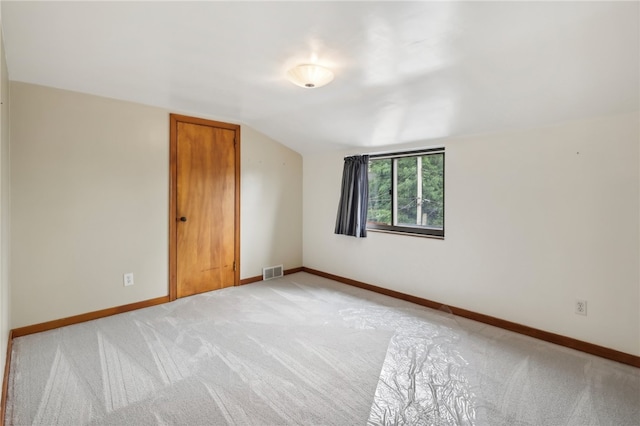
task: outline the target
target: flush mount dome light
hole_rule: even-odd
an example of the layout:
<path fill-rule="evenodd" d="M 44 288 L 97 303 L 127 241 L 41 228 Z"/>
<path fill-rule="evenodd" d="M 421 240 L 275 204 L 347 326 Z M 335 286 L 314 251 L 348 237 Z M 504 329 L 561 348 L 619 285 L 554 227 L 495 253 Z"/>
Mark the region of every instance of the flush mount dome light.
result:
<path fill-rule="evenodd" d="M 333 80 L 334 76 L 333 72 L 326 68 L 318 65 L 310 64 L 301 64 L 289 70 L 287 74 L 288 79 L 295 85 L 306 88 L 316 88 L 321 87 L 329 83 Z"/>

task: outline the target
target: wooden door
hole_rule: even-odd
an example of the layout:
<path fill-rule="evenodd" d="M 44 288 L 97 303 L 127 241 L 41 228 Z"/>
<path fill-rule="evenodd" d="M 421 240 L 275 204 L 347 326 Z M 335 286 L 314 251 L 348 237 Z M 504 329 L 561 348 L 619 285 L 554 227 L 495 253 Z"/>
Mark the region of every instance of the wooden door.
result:
<path fill-rule="evenodd" d="M 170 229 L 172 237 L 170 253 L 170 298 L 173 299 L 222 288 L 238 284 L 239 272 L 239 126 L 171 114 L 171 168 L 172 182 Z"/>

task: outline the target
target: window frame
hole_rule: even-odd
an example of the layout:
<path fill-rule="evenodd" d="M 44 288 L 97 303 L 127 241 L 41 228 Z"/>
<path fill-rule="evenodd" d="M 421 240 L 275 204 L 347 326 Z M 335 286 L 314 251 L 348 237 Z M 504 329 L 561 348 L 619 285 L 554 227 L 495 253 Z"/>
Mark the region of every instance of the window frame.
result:
<path fill-rule="evenodd" d="M 409 235 L 432 238 L 444 239 L 445 233 L 445 189 L 446 185 L 445 180 L 445 170 L 446 164 L 444 147 L 376 154 L 370 154 L 369 161 L 391 159 L 391 225 L 370 223 L 367 219 L 367 230 L 375 232 L 384 232 L 388 233 Z M 442 210 L 443 214 L 442 223 L 442 229 L 403 225 L 397 225 L 397 159 L 409 157 L 421 157 L 427 155 L 434 155 L 437 154 L 442 154 L 442 185 L 443 203 Z"/>

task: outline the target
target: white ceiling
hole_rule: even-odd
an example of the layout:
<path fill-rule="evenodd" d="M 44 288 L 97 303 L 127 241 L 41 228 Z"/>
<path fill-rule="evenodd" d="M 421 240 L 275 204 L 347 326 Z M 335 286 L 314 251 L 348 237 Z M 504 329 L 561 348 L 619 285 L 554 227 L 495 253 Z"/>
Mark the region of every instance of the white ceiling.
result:
<path fill-rule="evenodd" d="M 640 2 L 156 2 L 2 2 L 2 19 L 10 79 L 138 102 L 187 113 L 247 124 L 303 154 L 325 149 L 371 147 L 431 140 L 442 137 L 537 127 L 580 118 L 640 110 Z M 297 63 L 316 61 L 335 70 L 335 81 L 322 89 L 303 89 L 286 81 L 286 70 Z"/>

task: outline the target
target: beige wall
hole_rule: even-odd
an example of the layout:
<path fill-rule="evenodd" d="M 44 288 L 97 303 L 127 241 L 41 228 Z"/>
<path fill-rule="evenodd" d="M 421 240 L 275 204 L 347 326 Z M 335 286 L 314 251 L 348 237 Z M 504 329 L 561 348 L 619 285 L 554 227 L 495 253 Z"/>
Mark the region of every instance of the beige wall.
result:
<path fill-rule="evenodd" d="M 18 327 L 167 295 L 168 199 L 168 114 L 162 109 L 21 83 L 11 83 L 12 114 L 11 118 L 12 184 L 12 327 Z M 135 286 L 123 287 L 122 273 L 134 272 Z"/>
<path fill-rule="evenodd" d="M 13 82 L 11 86 L 12 110 L 11 148 L 12 153 L 12 328 L 27 325 L 167 295 L 168 285 L 168 140 L 169 110 L 22 83 Z M 276 194 L 287 191 L 287 203 L 301 205 L 301 189 L 288 181 L 301 181 L 301 157 L 243 125 L 241 149 L 242 162 L 241 277 L 253 276 L 264 261 L 275 259 L 289 267 L 301 266 L 301 220 L 289 222 L 290 216 L 274 209 L 272 195 L 263 187 L 273 187 Z M 134 272 L 135 286 L 123 287 L 122 273 Z M 267 232 L 257 232 L 263 225 L 277 230 L 288 229 L 284 237 Z M 265 165 L 274 165 L 283 158 L 288 165 L 275 170 Z M 257 188 L 244 183 L 245 177 L 250 182 L 258 180 L 265 186 Z M 249 215 L 244 212 L 244 203 L 261 214 Z M 253 247 L 268 249 L 277 248 L 276 254 L 265 254 Z"/>
<path fill-rule="evenodd" d="M 301 156 L 250 128 L 242 126 L 241 279 L 259 275 L 262 267 L 281 263 L 290 268 L 304 265 L 635 354 L 640 355 L 640 218 L 639 123 L 638 114 L 584 120 L 546 129 L 439 141 L 447 147 L 446 206 L 447 237 L 444 241 L 375 233 L 362 240 L 333 235 L 343 156 L 354 152 L 340 152 L 304 157 L 304 187 L 301 183 L 302 165 Z M 11 176 L 9 172 L 7 107 L 3 104 L 1 165 L 2 310 L 0 320 L 8 314 L 7 296 L 8 182 L 11 177 L 12 248 L 11 328 L 167 295 L 168 110 L 22 83 L 11 83 Z M 589 315 L 583 318 L 572 313 L 575 298 L 588 299 Z M 123 272 L 134 272 L 136 285 L 126 288 L 121 285 Z M 6 82 L 0 94 L 5 101 Z"/>
<path fill-rule="evenodd" d="M 341 152 L 304 158 L 303 249 L 305 266 L 582 340 L 636 355 L 640 355 L 639 147 L 639 115 L 635 114 L 598 118 L 545 129 L 438 141 L 446 147 L 446 240 L 439 240 L 369 232 L 369 238 L 357 239 L 333 234 L 344 156 L 354 152 Z M 573 314 L 575 298 L 588 300 L 588 317 Z"/>
<path fill-rule="evenodd" d="M 10 327 L 10 276 L 9 272 L 10 262 L 10 172 L 10 107 L 9 82 L 1 27 L 0 30 L 0 151 L 0 366 L 5 366 L 6 348 Z"/>
<path fill-rule="evenodd" d="M 262 267 L 284 264 L 285 270 L 302 266 L 302 156 L 249 127 L 242 126 L 242 135 L 241 224 L 241 238 L 243 242 L 241 246 L 241 277 L 246 278 L 262 275 Z"/>

